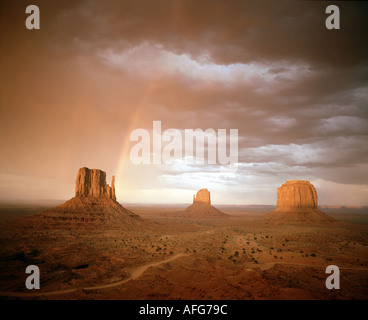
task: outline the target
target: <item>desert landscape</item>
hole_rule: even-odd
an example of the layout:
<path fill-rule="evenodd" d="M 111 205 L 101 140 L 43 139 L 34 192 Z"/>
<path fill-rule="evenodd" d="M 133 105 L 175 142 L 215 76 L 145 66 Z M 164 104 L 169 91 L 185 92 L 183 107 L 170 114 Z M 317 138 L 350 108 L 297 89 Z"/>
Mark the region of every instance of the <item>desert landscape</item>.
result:
<path fill-rule="evenodd" d="M 123 300 L 117 314 L 125 317 L 129 308 L 137 316 L 147 317 L 137 308 L 155 304 L 159 307 L 184 303 L 193 306 L 206 301 L 229 306 L 227 317 L 236 320 L 230 301 L 238 299 L 243 318 L 249 318 L 252 308 L 256 318 L 269 318 L 261 313 L 266 309 L 274 316 L 296 315 L 282 305 L 279 312 L 273 307 L 243 308 L 243 300 L 339 300 L 368 300 L 368 1 L 328 1 L 210 0 L 158 0 L 154 1 L 114 0 L 21 1 L 1 0 L 0 83 L 0 300 L 10 306 L 12 317 L 23 318 L 15 312 L 23 309 L 27 318 L 38 310 L 39 300 L 94 300 Z M 13 301 L 32 301 L 32 308 L 14 307 Z M 332 307 L 328 304 L 326 316 L 331 318 Z M 97 306 L 106 318 L 107 308 Z M 303 308 L 300 313 L 308 309 L 316 315 L 316 308 Z"/>
<path fill-rule="evenodd" d="M 76 181 L 76 196 L 62 205 L 38 213 L 40 209 L 16 210 L 9 214 L 10 208 L 2 207 L 1 237 L 0 278 L 2 299 L 134 299 L 158 300 L 185 299 L 193 300 L 304 299 L 368 299 L 368 213 L 366 208 L 330 208 L 328 216 L 318 209 L 315 188 L 308 181 L 290 181 L 279 188 L 277 207 L 267 206 L 220 206 L 221 211 L 211 205 L 210 191 L 201 188 L 194 198 L 193 204 L 200 206 L 194 210 L 192 206 L 134 205 L 125 208 L 115 201 L 114 180 L 111 187 L 106 183 L 106 173 L 96 169 L 80 168 Z M 29 265 L 36 265 L 40 268 L 41 290 L 26 290 L 24 283 L 26 278 L 25 269 Z M 339 266 L 341 277 L 339 290 L 327 290 L 325 284 L 327 276 L 325 270 L 328 265 Z M 292 199 L 298 192 L 299 200 Z"/>

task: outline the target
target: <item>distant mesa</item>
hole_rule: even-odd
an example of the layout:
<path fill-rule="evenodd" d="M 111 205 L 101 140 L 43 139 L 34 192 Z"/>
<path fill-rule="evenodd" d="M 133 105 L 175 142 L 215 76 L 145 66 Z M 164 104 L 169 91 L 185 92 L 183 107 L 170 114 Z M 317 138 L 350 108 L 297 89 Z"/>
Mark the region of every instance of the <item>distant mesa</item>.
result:
<path fill-rule="evenodd" d="M 198 191 L 196 195 L 193 195 L 193 204 L 196 203 L 200 203 L 211 204 L 210 196 L 210 192 L 206 189 L 202 189 Z"/>
<path fill-rule="evenodd" d="M 309 181 L 297 180 L 290 180 L 277 189 L 277 208 L 263 217 L 264 220 L 272 222 L 293 223 L 301 223 L 305 224 L 312 223 L 326 223 L 333 222 L 336 220 L 325 214 L 325 213 L 318 209 L 318 199 L 316 189 Z"/>
<path fill-rule="evenodd" d="M 227 217 L 227 215 L 221 211 L 215 208 L 211 205 L 211 201 L 210 192 L 206 189 L 202 189 L 197 192 L 197 194 L 193 196 L 193 204 L 186 209 L 186 217 L 193 218 L 212 218 Z"/>
<path fill-rule="evenodd" d="M 85 225 L 88 223 L 96 224 L 111 224 L 117 226 L 130 226 L 139 224 L 142 220 L 139 216 L 123 207 L 116 200 L 114 181 L 115 183 L 115 177 L 112 177 L 112 182 L 110 187 L 106 182 L 106 172 L 98 169 L 90 169 L 85 167 L 79 169 L 76 180 L 75 193 L 75 197 L 67 201 L 63 204 L 52 209 L 44 211 L 40 216 L 49 221 L 54 221 L 56 225 L 62 221 L 77 224 L 83 223 Z"/>
<path fill-rule="evenodd" d="M 317 194 L 315 187 L 308 181 L 298 180 L 290 180 L 283 184 L 277 191 L 277 208 L 284 209 L 291 208 L 304 208 L 317 209 L 318 205 L 318 201 Z"/>

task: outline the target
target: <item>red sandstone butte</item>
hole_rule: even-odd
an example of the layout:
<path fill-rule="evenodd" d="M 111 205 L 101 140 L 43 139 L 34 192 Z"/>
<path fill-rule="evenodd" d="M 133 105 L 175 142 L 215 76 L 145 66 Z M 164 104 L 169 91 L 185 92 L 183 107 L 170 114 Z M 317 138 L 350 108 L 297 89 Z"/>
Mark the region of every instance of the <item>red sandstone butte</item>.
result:
<path fill-rule="evenodd" d="M 277 189 L 277 208 L 263 217 L 264 220 L 269 221 L 287 223 L 327 223 L 335 221 L 334 219 L 330 217 L 320 210 L 318 208 L 318 199 L 316 189 L 309 181 L 297 180 L 290 180 Z"/>
<path fill-rule="evenodd" d="M 197 192 L 197 194 L 193 196 L 193 204 L 186 209 L 187 214 L 186 216 L 190 218 L 212 218 L 227 217 L 227 215 L 221 211 L 215 208 L 211 205 L 211 201 L 210 192 L 206 189 L 202 189 Z"/>

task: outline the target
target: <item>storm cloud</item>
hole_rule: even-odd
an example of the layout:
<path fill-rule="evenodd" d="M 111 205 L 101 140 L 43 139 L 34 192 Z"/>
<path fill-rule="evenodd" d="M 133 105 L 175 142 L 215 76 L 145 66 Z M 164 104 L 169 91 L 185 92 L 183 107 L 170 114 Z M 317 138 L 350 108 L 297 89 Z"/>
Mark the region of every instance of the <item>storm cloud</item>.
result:
<path fill-rule="evenodd" d="M 160 195 L 170 193 L 174 202 L 191 202 L 191 193 L 203 186 L 218 194 L 217 203 L 254 203 L 275 204 L 276 188 L 289 179 L 306 179 L 323 189 L 320 204 L 367 204 L 368 194 L 368 45 L 366 39 L 368 32 L 368 5 L 363 2 L 340 2 L 341 30 L 327 30 L 325 26 L 327 2 L 313 1 L 96 1 L 80 1 L 37 1 L 41 14 L 41 30 L 29 31 L 24 27 L 26 1 L 2 1 L 0 5 L 1 42 L 0 147 L 0 188 L 3 200 L 33 197 L 65 198 L 72 196 L 74 177 L 79 167 L 86 166 L 99 168 L 117 176 L 117 198 L 127 202 L 166 202 Z M 162 122 L 163 129 L 239 129 L 239 162 L 233 171 L 221 166 L 188 166 L 179 160 L 168 166 L 134 166 L 129 162 L 130 134 L 136 127 L 151 130 L 154 119 Z M 32 187 L 31 197 L 26 191 Z"/>

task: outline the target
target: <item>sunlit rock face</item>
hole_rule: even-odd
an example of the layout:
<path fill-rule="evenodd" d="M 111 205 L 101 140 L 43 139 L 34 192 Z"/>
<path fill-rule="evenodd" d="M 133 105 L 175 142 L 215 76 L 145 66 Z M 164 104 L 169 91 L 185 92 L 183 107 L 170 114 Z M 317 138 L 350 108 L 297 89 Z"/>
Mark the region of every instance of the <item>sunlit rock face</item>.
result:
<path fill-rule="evenodd" d="M 90 169 L 85 167 L 78 170 L 76 180 L 75 197 L 67 201 L 61 205 L 43 212 L 39 216 L 44 224 L 50 223 L 55 227 L 60 227 L 64 226 L 73 227 L 83 227 L 102 228 L 106 225 L 113 226 L 119 228 L 128 228 L 137 227 L 141 224 L 142 220 L 139 216 L 120 205 L 116 200 L 114 183 L 116 178 L 112 177 L 111 188 L 106 182 L 106 173 L 98 169 Z"/>
<path fill-rule="evenodd" d="M 278 188 L 277 193 L 277 208 L 310 208 L 315 209 L 318 205 L 317 193 L 315 187 L 308 181 L 296 180 L 288 181 Z"/>
<path fill-rule="evenodd" d="M 311 224 L 328 223 L 336 221 L 327 215 L 325 213 L 318 209 L 318 199 L 316 189 L 309 181 L 297 180 L 292 180 L 285 183 L 277 189 L 277 208 L 263 217 L 264 220 L 269 222 L 284 223 L 292 223 Z"/>
<path fill-rule="evenodd" d="M 227 215 L 221 211 L 217 209 L 211 205 L 210 192 L 206 189 L 202 189 L 197 192 L 197 194 L 193 196 L 193 204 L 186 209 L 186 216 L 190 218 L 216 218 L 227 217 Z"/>
<path fill-rule="evenodd" d="M 114 182 L 116 177 L 112 177 L 112 181 L 111 188 L 106 182 L 106 172 L 98 169 L 90 169 L 86 167 L 79 169 L 76 180 L 75 195 L 76 196 L 99 198 L 105 198 L 109 199 L 116 200 Z"/>
<path fill-rule="evenodd" d="M 206 189 L 202 189 L 198 191 L 196 195 L 194 195 L 193 202 L 194 203 L 198 202 L 201 203 L 211 204 L 210 196 L 210 192 Z"/>

